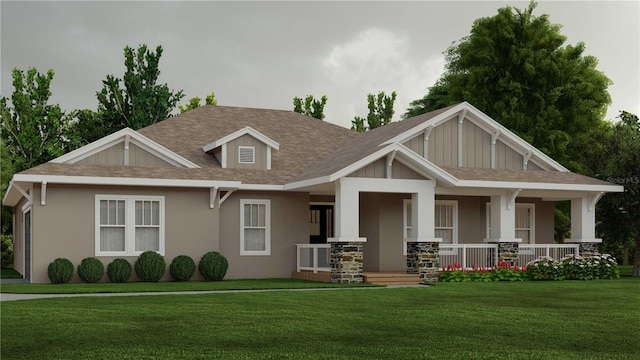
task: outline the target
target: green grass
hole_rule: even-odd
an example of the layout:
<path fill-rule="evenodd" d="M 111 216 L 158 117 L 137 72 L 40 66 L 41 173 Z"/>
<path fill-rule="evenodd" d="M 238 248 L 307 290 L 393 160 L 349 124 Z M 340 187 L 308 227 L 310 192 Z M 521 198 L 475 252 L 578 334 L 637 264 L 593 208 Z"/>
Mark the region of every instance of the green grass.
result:
<path fill-rule="evenodd" d="M 243 280 L 227 280 L 211 282 L 200 281 L 178 282 L 169 281 L 152 283 L 146 282 L 111 283 L 92 283 L 56 284 L 3 284 L 0 288 L 0 292 L 5 293 L 32 294 L 71 294 L 94 293 L 120 293 L 143 292 L 166 292 L 199 291 L 247 290 L 270 289 L 294 289 L 317 288 L 353 287 L 374 286 L 365 284 L 337 284 L 314 282 L 292 279 L 247 279 Z"/>
<path fill-rule="evenodd" d="M 22 275 L 15 270 L 11 268 L 4 268 L 0 269 L 0 279 L 14 279 L 18 278 L 18 279 L 22 278 Z"/>
<path fill-rule="evenodd" d="M 239 293 L 122 297 L 82 297 L 3 302 L 0 314 L 1 359 L 196 359 L 213 358 L 236 359 L 417 359 L 422 358 L 445 359 L 636 359 L 640 349 L 640 279 L 625 277 L 619 280 L 493 283 L 442 283 L 432 287 L 403 288 L 343 289 L 331 291 Z"/>

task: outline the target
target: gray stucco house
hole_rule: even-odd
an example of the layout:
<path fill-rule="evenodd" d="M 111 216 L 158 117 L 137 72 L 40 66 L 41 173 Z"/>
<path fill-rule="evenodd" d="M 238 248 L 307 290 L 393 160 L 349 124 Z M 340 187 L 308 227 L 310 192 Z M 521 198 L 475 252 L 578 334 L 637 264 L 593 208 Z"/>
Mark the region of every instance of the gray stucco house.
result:
<path fill-rule="evenodd" d="M 363 272 L 419 273 L 423 281 L 434 281 L 439 266 L 450 262 L 489 267 L 498 260 L 516 263 L 546 253 L 561 257 L 561 251 L 591 251 L 600 240 L 595 236 L 595 205 L 604 193 L 623 191 L 620 186 L 573 173 L 469 104 L 462 103 L 361 133 L 288 111 L 215 106 L 204 106 L 137 131 L 125 129 L 34 168 L 15 174 L 2 204 L 14 207 L 14 267 L 33 283 L 48 282 L 47 265 L 57 257 L 66 257 L 77 265 L 84 257 L 95 256 L 106 264 L 119 256 L 133 261 L 142 251 L 156 250 L 170 262 L 177 255 L 189 255 L 197 261 L 206 251 L 219 251 L 229 259 L 227 278 L 303 277 L 343 282 L 362 281 Z M 571 200 L 571 238 L 563 245 L 553 245 L 553 215 L 554 201 Z"/>

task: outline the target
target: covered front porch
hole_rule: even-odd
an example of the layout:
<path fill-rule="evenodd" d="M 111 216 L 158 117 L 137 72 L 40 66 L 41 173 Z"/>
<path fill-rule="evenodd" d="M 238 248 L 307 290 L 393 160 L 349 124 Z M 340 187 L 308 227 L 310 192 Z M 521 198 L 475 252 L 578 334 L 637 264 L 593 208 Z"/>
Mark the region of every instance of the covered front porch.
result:
<path fill-rule="evenodd" d="M 295 277 L 319 281 L 346 282 L 365 282 L 367 273 L 418 274 L 421 283 L 436 282 L 440 268 L 455 265 L 465 268 L 495 266 L 499 261 L 522 266 L 542 255 L 558 259 L 570 254 L 592 252 L 599 240 L 595 238 L 595 218 L 588 205 L 594 206 L 599 197 L 590 193 L 523 190 L 495 189 L 469 189 L 453 191 L 449 188 L 436 186 L 436 180 L 414 179 L 378 179 L 346 177 L 335 181 L 335 196 L 324 197 L 324 204 L 329 208 L 332 219 L 322 225 L 327 238 L 327 242 L 297 244 Z M 553 205 L 555 200 L 572 199 L 572 233 L 575 237 L 564 244 L 553 244 Z"/>

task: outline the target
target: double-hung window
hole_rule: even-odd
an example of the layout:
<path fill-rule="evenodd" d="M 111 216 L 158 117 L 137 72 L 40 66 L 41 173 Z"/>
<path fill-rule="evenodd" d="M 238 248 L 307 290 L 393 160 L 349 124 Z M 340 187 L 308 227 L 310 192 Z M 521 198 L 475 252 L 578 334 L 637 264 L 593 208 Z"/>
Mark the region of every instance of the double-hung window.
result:
<path fill-rule="evenodd" d="M 453 200 L 436 200 L 434 210 L 434 223 L 435 237 L 444 239 L 443 240 L 442 244 L 457 244 L 457 201 Z M 406 198 L 403 202 L 403 220 L 404 239 L 403 254 L 406 255 L 406 239 L 412 237 L 412 215 L 411 200 Z M 442 252 L 446 250 L 441 250 Z"/>
<path fill-rule="evenodd" d="M 117 195 L 95 195 L 95 218 L 96 229 L 95 252 L 96 256 L 136 256 L 145 251 L 157 251 L 164 256 L 164 197 Z"/>
<path fill-rule="evenodd" d="M 521 239 L 522 239 L 521 244 L 535 244 L 535 204 L 531 203 L 515 203 L 515 237 Z M 491 203 L 486 203 L 486 237 L 491 239 Z"/>
<path fill-rule="evenodd" d="M 270 200 L 256 199 L 240 199 L 240 255 L 270 255 Z"/>

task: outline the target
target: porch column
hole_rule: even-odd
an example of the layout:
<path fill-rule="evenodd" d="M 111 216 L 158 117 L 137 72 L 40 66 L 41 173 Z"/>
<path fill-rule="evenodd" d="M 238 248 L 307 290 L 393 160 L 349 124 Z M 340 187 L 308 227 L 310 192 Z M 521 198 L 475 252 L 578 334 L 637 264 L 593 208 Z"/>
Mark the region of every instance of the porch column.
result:
<path fill-rule="evenodd" d="M 581 256 L 588 257 L 599 254 L 597 246 L 603 240 L 595 236 L 595 206 L 602 194 L 600 193 L 591 193 L 578 198 L 571 199 L 571 239 L 565 239 L 566 243 L 579 243 L 579 253 Z"/>
<path fill-rule="evenodd" d="M 437 282 L 438 278 L 439 264 L 439 244 L 443 239 L 435 237 L 435 221 L 434 217 L 435 201 L 435 183 L 431 181 L 430 186 L 425 186 L 418 192 L 412 194 L 411 206 L 412 214 L 412 222 L 411 237 L 407 239 L 407 273 L 419 274 L 421 284 Z"/>
<path fill-rule="evenodd" d="M 510 190 L 501 195 L 491 196 L 491 208 L 490 219 L 491 229 L 490 238 L 484 240 L 485 242 L 497 244 L 498 248 L 498 257 L 497 261 L 509 264 L 513 266 L 518 265 L 518 251 L 519 243 L 523 240 L 515 237 L 515 200 L 520 190 Z"/>
<path fill-rule="evenodd" d="M 348 178 L 341 178 L 335 182 L 335 237 L 327 239 L 331 246 L 331 281 L 334 283 L 363 283 L 363 243 L 366 242 L 366 238 L 359 237 L 359 192 L 356 182 Z"/>

